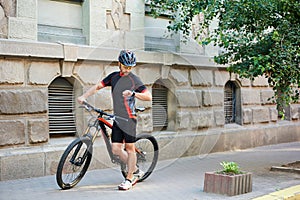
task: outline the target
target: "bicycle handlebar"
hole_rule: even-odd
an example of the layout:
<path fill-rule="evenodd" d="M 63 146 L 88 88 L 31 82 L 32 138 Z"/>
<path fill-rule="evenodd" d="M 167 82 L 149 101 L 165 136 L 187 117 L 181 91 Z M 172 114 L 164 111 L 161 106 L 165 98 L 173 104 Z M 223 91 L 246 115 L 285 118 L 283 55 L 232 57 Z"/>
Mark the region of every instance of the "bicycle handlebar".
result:
<path fill-rule="evenodd" d="M 90 111 L 92 110 L 102 115 L 108 116 L 109 118 L 110 119 L 115 120 L 116 118 L 119 119 L 126 121 L 128 121 L 128 119 L 118 116 L 111 114 L 109 114 L 98 108 L 96 108 L 85 101 L 84 100 L 83 104 L 86 110 Z M 140 108 L 136 108 L 134 109 L 138 112 L 142 112 L 146 109 L 142 107 L 138 107 Z"/>
<path fill-rule="evenodd" d="M 85 107 L 88 111 L 92 110 L 102 115 L 108 116 L 108 117 L 112 118 L 116 117 L 112 114 L 109 114 L 100 109 L 96 108 L 85 101 L 83 103 Z"/>

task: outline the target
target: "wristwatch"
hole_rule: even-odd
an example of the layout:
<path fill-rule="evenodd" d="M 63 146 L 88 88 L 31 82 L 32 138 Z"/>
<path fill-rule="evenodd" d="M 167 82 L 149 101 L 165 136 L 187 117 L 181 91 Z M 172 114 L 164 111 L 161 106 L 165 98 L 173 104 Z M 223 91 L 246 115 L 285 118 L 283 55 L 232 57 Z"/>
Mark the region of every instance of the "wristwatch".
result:
<path fill-rule="evenodd" d="M 132 91 L 132 95 L 130 96 L 134 97 L 136 93 L 135 91 Z"/>

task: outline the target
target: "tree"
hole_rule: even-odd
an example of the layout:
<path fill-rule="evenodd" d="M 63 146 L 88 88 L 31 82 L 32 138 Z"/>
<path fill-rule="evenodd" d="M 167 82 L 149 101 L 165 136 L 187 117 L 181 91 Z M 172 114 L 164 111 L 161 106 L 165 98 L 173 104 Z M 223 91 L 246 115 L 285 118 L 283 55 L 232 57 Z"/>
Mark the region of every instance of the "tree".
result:
<path fill-rule="evenodd" d="M 151 0 L 151 7 L 153 15 L 157 16 L 161 13 L 169 11 L 171 20 L 168 29 L 175 32 L 182 32 L 187 38 L 190 33 L 191 22 L 194 16 L 200 14 L 204 14 L 204 19 L 200 26 L 199 37 L 203 31 L 207 31 L 209 26 L 213 20 L 217 20 L 218 24 L 217 28 L 209 32 L 205 38 L 201 39 L 200 44 L 205 45 L 212 43 L 225 50 L 223 53 L 214 57 L 216 63 L 229 65 L 228 70 L 240 75 L 240 77 L 253 79 L 259 76 L 264 76 L 268 79 L 269 85 L 274 89 L 274 100 L 280 109 L 285 104 L 289 105 L 291 103 L 299 100 L 300 74 L 300 66 L 299 62 L 300 52 L 300 0 L 187 0 L 183 1 L 179 0 Z"/>

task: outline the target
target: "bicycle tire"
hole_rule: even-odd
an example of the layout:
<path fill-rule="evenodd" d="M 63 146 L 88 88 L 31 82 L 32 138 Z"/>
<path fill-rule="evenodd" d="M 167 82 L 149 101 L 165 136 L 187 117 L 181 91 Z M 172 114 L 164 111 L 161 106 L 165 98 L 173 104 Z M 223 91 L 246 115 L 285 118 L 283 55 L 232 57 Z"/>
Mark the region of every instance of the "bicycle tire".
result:
<path fill-rule="evenodd" d="M 66 148 L 66 149 L 62 155 L 57 168 L 56 179 L 57 183 L 62 190 L 63 188 L 63 190 L 72 188 L 78 184 L 85 174 L 90 164 L 92 156 L 93 150 L 93 146 L 90 138 L 88 137 L 81 137 L 76 139 Z M 82 157 L 85 157 L 83 163 L 82 161 Z"/>
<path fill-rule="evenodd" d="M 137 165 L 141 171 L 145 172 L 145 173 L 143 177 L 139 178 L 138 182 L 144 181 L 144 180 L 150 176 L 154 169 L 156 165 L 158 160 L 159 150 L 158 144 L 155 138 L 155 137 L 152 136 L 148 134 L 142 134 L 138 135 L 136 140 L 135 145 L 139 152 L 136 152 L 137 158 Z M 122 175 L 123 175 L 125 179 L 127 175 L 127 168 L 125 164 L 121 162 L 121 169 Z"/>

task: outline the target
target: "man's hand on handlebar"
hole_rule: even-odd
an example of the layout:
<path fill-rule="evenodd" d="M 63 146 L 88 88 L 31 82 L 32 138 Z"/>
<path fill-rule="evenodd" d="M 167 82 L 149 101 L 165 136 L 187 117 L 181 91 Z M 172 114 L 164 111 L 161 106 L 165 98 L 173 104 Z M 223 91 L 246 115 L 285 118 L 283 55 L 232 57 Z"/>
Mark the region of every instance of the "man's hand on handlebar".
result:
<path fill-rule="evenodd" d="M 86 102 L 86 99 L 82 96 L 78 97 L 77 99 L 80 104 L 83 104 L 83 102 Z"/>

